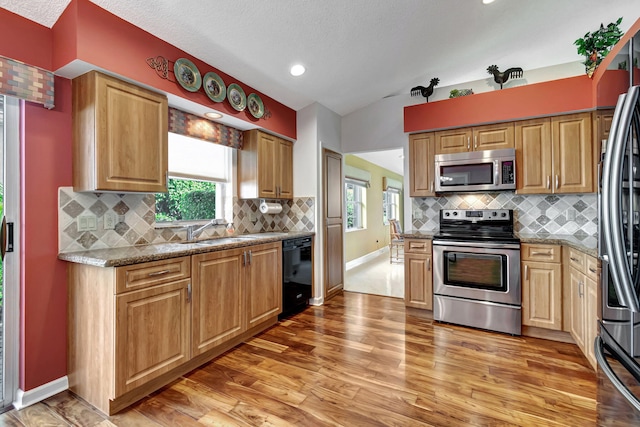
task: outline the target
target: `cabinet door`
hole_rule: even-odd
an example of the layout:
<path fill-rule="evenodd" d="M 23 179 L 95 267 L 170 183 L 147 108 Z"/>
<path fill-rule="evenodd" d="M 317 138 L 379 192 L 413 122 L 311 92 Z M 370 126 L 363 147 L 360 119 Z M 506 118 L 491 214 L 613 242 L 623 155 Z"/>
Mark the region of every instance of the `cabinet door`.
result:
<path fill-rule="evenodd" d="M 425 133 L 421 134 L 409 135 L 409 161 L 410 197 L 425 197 L 435 195 L 434 172 L 434 154 L 435 148 L 434 133 Z"/>
<path fill-rule="evenodd" d="M 259 197 L 268 198 L 277 198 L 277 160 L 279 144 L 279 139 L 273 136 L 267 134 L 259 133 L 257 148 L 257 176 Z"/>
<path fill-rule="evenodd" d="M 584 288 L 585 278 L 584 274 L 573 268 L 569 268 L 570 282 L 570 333 L 580 348 L 584 353 L 584 339 L 585 335 L 584 326 L 585 307 L 584 300 Z"/>
<path fill-rule="evenodd" d="M 533 120 L 516 122 L 515 129 L 516 159 L 516 193 L 521 194 L 543 194 L 552 192 L 551 182 L 552 178 L 552 151 L 550 119 L 537 119 Z"/>
<path fill-rule="evenodd" d="M 537 262 L 522 262 L 522 273 L 523 277 L 522 284 L 523 291 L 522 296 L 522 324 L 524 325 L 544 328 L 556 330 L 562 330 L 562 282 L 561 277 L 562 271 L 561 264 L 557 264 Z"/>
<path fill-rule="evenodd" d="M 278 196 L 281 199 L 293 199 L 293 142 L 279 139 L 278 144 L 278 169 L 276 172 L 277 176 Z"/>
<path fill-rule="evenodd" d="M 430 254 L 410 254 L 405 252 L 405 257 L 404 261 L 405 267 L 405 306 L 410 307 L 432 310 L 433 304 L 432 258 Z"/>
<path fill-rule="evenodd" d="M 594 115 L 592 128 L 594 132 L 593 151 L 594 170 L 593 175 L 593 179 L 594 191 L 597 190 L 598 180 L 598 163 L 600 162 L 601 154 L 602 144 L 608 139 L 613 117 L 613 110 L 604 110 L 592 114 Z"/>
<path fill-rule="evenodd" d="M 244 277 L 244 264 L 243 250 L 235 249 L 192 256 L 193 301 L 192 306 L 192 352 L 194 356 L 202 353 L 240 334 L 246 330 L 246 326 L 243 315 L 244 301 L 243 281 Z"/>
<path fill-rule="evenodd" d="M 248 265 L 246 269 L 246 284 L 247 294 L 246 299 L 247 321 L 247 328 L 249 329 L 270 318 L 276 316 L 282 312 L 282 255 L 281 242 L 254 246 L 247 248 Z"/>
<path fill-rule="evenodd" d="M 435 154 L 447 154 L 472 151 L 471 144 L 472 132 L 471 128 L 463 128 L 459 129 L 455 129 L 446 131 L 435 132 L 436 147 Z"/>
<path fill-rule="evenodd" d="M 593 280 L 587 277 L 585 287 L 586 287 L 585 294 L 586 299 L 585 304 L 585 340 L 584 344 L 585 348 L 585 355 L 594 369 L 597 369 L 597 364 L 594 351 L 594 343 L 595 339 L 598 334 L 597 327 L 598 329 L 598 321 L 597 298 L 598 300 L 597 283 Z"/>
<path fill-rule="evenodd" d="M 556 117 L 551 118 L 552 131 L 554 172 L 553 183 L 554 193 L 578 193 L 593 192 L 593 170 L 594 166 L 591 130 L 591 113 L 583 113 Z"/>
<path fill-rule="evenodd" d="M 189 345 L 190 329 L 188 291 L 190 279 L 180 281 L 115 296 L 116 305 L 115 354 L 115 398 L 181 365 L 190 359 Z"/>
<path fill-rule="evenodd" d="M 482 150 L 490 150 L 497 149 L 514 148 L 515 144 L 514 137 L 514 123 L 507 123 L 505 124 L 500 124 L 481 126 L 473 128 L 473 150 L 477 151 Z"/>

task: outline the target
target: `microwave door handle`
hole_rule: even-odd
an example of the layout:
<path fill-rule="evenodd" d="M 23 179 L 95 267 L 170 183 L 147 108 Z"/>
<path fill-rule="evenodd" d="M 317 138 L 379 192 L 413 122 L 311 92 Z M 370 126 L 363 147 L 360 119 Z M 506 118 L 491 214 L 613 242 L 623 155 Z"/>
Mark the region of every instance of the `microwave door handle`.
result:
<path fill-rule="evenodd" d="M 494 162 L 494 185 L 500 185 L 499 176 L 499 171 L 500 173 L 499 166 L 499 162 L 500 161 L 496 160 Z"/>

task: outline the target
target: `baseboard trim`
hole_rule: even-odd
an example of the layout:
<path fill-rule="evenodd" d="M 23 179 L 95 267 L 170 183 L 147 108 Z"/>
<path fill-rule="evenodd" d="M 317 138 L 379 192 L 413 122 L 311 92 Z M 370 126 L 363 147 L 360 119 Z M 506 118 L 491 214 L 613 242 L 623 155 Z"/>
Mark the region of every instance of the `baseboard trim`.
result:
<path fill-rule="evenodd" d="M 68 377 L 65 376 L 30 390 L 25 391 L 18 389 L 15 401 L 12 403 L 15 409 L 19 410 L 39 402 L 58 393 L 68 389 L 69 387 Z"/>
<path fill-rule="evenodd" d="M 347 262 L 345 267 L 346 271 L 368 262 L 384 253 L 389 251 L 389 246 L 384 247 L 379 249 L 373 252 L 371 252 L 363 256 Z"/>

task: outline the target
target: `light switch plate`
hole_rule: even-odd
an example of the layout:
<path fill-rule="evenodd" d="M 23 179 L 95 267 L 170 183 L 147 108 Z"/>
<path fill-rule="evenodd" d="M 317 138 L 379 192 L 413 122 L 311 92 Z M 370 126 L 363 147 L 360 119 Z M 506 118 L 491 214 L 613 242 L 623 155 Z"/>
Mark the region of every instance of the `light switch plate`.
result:
<path fill-rule="evenodd" d="M 97 230 L 97 219 L 95 215 L 89 214 L 85 214 L 79 216 L 77 220 L 78 222 L 77 227 L 79 231 L 92 231 Z"/>
<path fill-rule="evenodd" d="M 113 230 L 115 227 L 116 220 L 116 216 L 115 212 L 106 212 L 104 215 L 103 219 L 104 223 L 104 229 L 107 230 Z"/>

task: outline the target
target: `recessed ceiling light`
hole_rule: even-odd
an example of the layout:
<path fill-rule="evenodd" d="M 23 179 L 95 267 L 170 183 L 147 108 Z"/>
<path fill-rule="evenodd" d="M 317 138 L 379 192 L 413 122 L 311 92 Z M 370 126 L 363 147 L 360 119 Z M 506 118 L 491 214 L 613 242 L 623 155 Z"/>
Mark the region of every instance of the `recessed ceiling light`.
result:
<path fill-rule="evenodd" d="M 207 112 L 204 114 L 206 118 L 213 119 L 219 119 L 223 117 L 223 115 L 217 112 Z"/>
<path fill-rule="evenodd" d="M 494 2 L 494 0 L 482 0 L 483 4 L 489 4 Z"/>
<path fill-rule="evenodd" d="M 299 76 L 305 73 L 306 70 L 304 66 L 300 64 L 296 64 L 291 67 L 290 72 L 292 76 Z"/>

